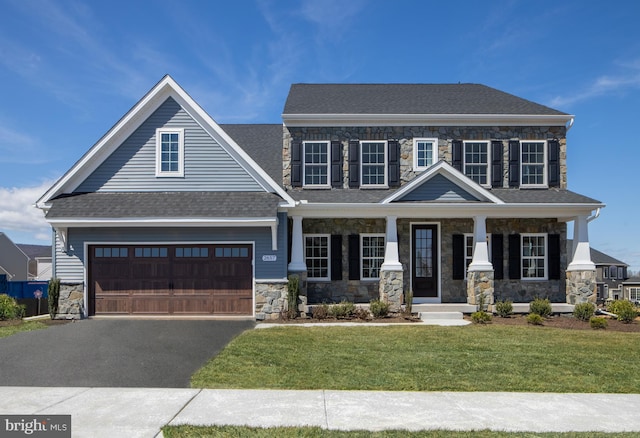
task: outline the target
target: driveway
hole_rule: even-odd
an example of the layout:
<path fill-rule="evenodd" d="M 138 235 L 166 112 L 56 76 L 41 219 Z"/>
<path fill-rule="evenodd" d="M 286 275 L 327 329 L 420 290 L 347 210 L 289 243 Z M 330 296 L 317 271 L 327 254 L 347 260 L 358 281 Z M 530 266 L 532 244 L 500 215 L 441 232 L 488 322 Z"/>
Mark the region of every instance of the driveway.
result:
<path fill-rule="evenodd" d="M 190 376 L 210 358 L 219 353 L 225 345 L 242 332 L 255 326 L 253 321 L 206 320 L 96 320 L 90 319 L 51 327 L 47 329 L 20 333 L 0 340 L 0 386 L 131 387 L 188 388 Z"/>

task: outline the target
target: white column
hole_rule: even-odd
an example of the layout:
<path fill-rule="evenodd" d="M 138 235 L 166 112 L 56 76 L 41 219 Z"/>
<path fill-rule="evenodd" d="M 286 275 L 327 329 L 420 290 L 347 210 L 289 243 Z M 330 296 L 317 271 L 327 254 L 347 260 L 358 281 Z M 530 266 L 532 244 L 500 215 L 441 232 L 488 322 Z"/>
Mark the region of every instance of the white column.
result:
<path fill-rule="evenodd" d="M 392 216 L 386 216 L 386 235 L 385 256 L 383 264 L 381 266 L 381 270 L 386 271 L 402 271 L 403 269 L 401 264 L 399 261 L 398 238 L 396 221 L 398 217 Z"/>
<path fill-rule="evenodd" d="M 574 219 L 573 242 L 573 250 L 571 256 L 571 260 L 566 271 L 591 270 L 595 270 L 596 268 L 590 256 L 590 248 L 588 236 L 588 225 L 587 216 L 580 216 Z"/>
<path fill-rule="evenodd" d="M 488 271 L 493 270 L 493 266 L 488 257 L 488 249 L 486 229 L 486 216 L 474 216 L 474 242 L 473 257 L 467 271 Z"/>
<path fill-rule="evenodd" d="M 302 216 L 292 216 L 293 223 L 291 253 L 291 261 L 288 266 L 288 270 L 292 272 L 303 272 L 308 270 L 304 258 L 302 224 Z"/>

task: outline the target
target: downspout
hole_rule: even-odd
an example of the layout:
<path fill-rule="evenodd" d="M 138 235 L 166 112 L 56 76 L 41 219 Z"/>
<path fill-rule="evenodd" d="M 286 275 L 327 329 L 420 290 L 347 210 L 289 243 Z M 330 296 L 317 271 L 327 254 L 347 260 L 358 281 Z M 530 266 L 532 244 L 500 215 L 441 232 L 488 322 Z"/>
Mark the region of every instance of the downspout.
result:
<path fill-rule="evenodd" d="M 576 120 L 572 117 L 569 122 L 567 126 L 566 127 L 566 132 L 568 133 L 570 129 L 571 129 L 574 123 L 574 120 Z"/>
<path fill-rule="evenodd" d="M 594 215 L 590 216 L 586 219 L 587 223 L 588 223 L 598 218 L 600 214 L 601 209 L 602 208 L 598 207 Z"/>

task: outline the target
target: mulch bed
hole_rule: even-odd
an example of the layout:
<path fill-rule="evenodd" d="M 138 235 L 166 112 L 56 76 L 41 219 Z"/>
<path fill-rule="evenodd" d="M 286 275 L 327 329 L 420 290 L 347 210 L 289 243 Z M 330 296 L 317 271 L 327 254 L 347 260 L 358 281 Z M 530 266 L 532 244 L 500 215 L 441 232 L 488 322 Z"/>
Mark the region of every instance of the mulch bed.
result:
<path fill-rule="evenodd" d="M 584 330 L 594 330 L 590 327 L 590 323 L 581 321 L 571 316 L 556 315 L 544 320 L 543 326 L 563 329 Z M 607 326 L 606 331 L 633 332 L 640 332 L 640 322 L 638 318 L 632 323 L 624 323 L 607 317 Z M 529 325 L 526 319 L 526 315 L 514 315 L 509 318 L 504 318 L 494 315 L 490 324 L 499 325 Z M 467 316 L 465 319 L 469 319 Z"/>

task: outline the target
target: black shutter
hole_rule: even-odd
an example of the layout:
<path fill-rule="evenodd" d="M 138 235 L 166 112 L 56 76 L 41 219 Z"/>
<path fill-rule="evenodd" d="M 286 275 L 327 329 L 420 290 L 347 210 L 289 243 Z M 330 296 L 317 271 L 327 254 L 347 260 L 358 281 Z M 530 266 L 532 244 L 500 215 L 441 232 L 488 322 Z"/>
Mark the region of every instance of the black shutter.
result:
<path fill-rule="evenodd" d="M 503 145 L 502 141 L 491 141 L 491 186 L 499 188 L 503 186 Z"/>
<path fill-rule="evenodd" d="M 494 279 L 500 280 L 504 278 L 504 267 L 503 261 L 504 257 L 503 252 L 503 234 L 491 234 L 491 260 L 494 270 Z"/>
<path fill-rule="evenodd" d="M 509 279 L 521 279 L 521 245 L 520 234 L 509 234 Z"/>
<path fill-rule="evenodd" d="M 291 185 L 294 187 L 302 187 L 302 143 L 299 141 L 294 141 L 291 145 L 292 150 L 291 151 L 292 160 L 291 163 Z"/>
<path fill-rule="evenodd" d="M 549 265 L 548 270 L 549 280 L 560 280 L 560 235 L 556 234 L 548 234 L 548 259 Z"/>
<path fill-rule="evenodd" d="M 560 187 L 560 146 L 558 140 L 550 140 L 548 143 L 548 183 L 549 187 Z"/>
<path fill-rule="evenodd" d="M 343 149 L 341 141 L 331 141 L 331 186 L 335 188 L 342 188 L 343 176 L 342 164 L 343 160 Z"/>
<path fill-rule="evenodd" d="M 353 140 L 349 142 L 348 160 L 349 164 L 349 188 L 359 188 L 360 184 L 359 173 L 359 140 Z"/>
<path fill-rule="evenodd" d="M 457 280 L 464 279 L 465 269 L 466 269 L 465 262 L 465 242 L 464 235 L 460 234 L 453 234 L 452 237 L 452 254 L 453 258 L 452 275 L 452 279 Z"/>
<path fill-rule="evenodd" d="M 349 246 L 348 250 L 349 268 L 349 280 L 360 280 L 360 238 L 358 234 L 354 235 L 349 235 Z"/>
<path fill-rule="evenodd" d="M 452 140 L 452 166 L 459 171 L 462 172 L 462 150 L 463 142 L 460 140 Z"/>
<path fill-rule="evenodd" d="M 342 280 L 342 235 L 331 235 L 331 274 L 330 276 L 332 281 L 337 280 Z"/>
<path fill-rule="evenodd" d="M 400 187 L 400 147 L 399 142 L 391 139 L 388 143 L 388 186 L 391 188 L 395 188 Z"/>
<path fill-rule="evenodd" d="M 519 173 L 520 169 L 520 142 L 516 140 L 514 141 L 509 141 L 509 149 L 508 153 L 509 163 L 509 187 L 519 187 L 520 183 L 520 177 Z"/>

